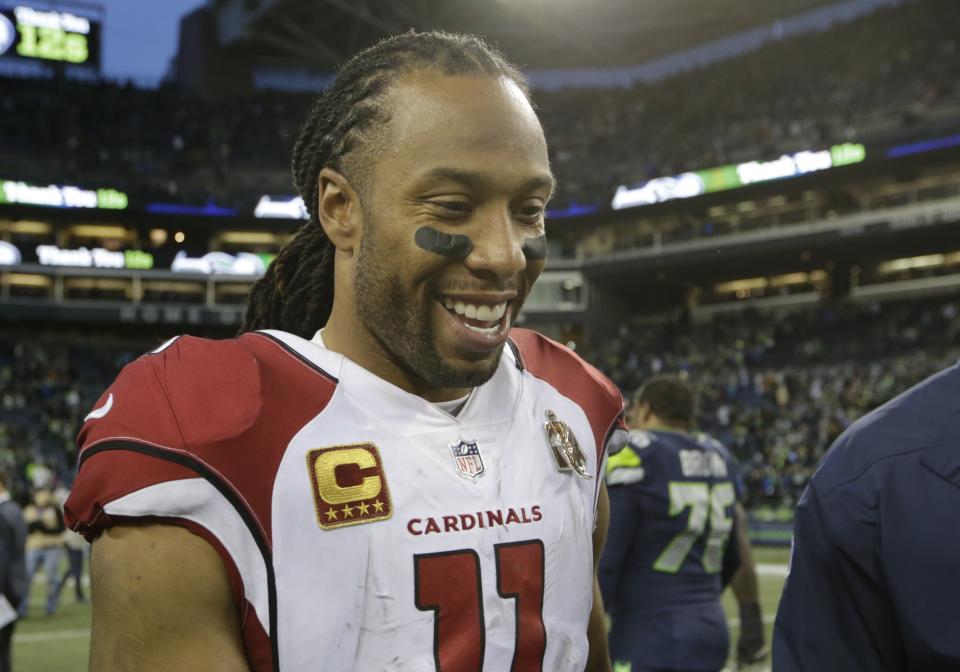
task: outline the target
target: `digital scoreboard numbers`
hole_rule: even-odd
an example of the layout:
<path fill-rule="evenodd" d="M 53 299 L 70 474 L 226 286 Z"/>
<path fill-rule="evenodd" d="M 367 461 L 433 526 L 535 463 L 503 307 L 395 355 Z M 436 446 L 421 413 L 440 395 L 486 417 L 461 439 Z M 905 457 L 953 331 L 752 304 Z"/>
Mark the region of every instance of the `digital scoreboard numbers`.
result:
<path fill-rule="evenodd" d="M 79 65 L 99 66 L 100 23 L 87 17 L 66 11 L 41 9 L 23 5 L 7 6 L 0 8 L 0 58 L 20 58 Z"/>

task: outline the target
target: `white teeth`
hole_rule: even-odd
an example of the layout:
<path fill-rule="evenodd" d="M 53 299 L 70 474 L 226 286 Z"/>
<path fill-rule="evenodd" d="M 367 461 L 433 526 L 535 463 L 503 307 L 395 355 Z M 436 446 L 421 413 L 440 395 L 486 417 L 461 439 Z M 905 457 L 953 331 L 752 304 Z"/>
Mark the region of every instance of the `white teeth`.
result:
<path fill-rule="evenodd" d="M 492 306 L 487 304 L 470 304 L 444 297 L 443 304 L 447 309 L 457 314 L 465 317 L 469 319 L 475 319 L 481 321 L 499 321 L 503 316 L 507 309 L 508 302 L 503 302 Z M 476 330 L 480 328 L 473 328 Z"/>
<path fill-rule="evenodd" d="M 499 327 L 498 325 L 488 328 L 483 328 L 477 327 L 470 325 L 463 325 L 471 330 L 481 334 L 490 335 L 494 334 L 498 331 Z"/>

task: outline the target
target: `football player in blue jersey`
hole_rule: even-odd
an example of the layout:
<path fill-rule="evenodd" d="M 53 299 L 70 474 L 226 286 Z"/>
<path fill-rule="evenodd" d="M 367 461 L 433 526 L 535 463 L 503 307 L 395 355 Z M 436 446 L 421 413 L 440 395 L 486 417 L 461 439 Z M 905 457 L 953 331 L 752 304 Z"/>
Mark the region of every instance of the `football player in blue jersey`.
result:
<path fill-rule="evenodd" d="M 923 671 L 960 671 L 960 642 L 957 609 L 960 599 L 960 430 L 960 364 L 933 376 L 857 421 L 836 440 L 810 482 L 797 507 L 791 567 L 775 623 L 773 642 L 773 665 L 776 672 Z"/>
<path fill-rule="evenodd" d="M 600 585 L 611 621 L 610 646 L 615 669 L 633 672 L 700 671 L 719 670 L 726 664 L 729 648 L 728 627 L 720 599 L 723 590 L 731 581 L 740 604 L 742 633 L 738 646 L 739 662 L 755 662 L 765 656 L 762 621 L 757 594 L 757 581 L 746 533 L 746 516 L 738 500 L 740 486 L 733 459 L 722 444 L 708 436 L 692 432 L 695 416 L 695 394 L 688 384 L 673 376 L 657 376 L 647 381 L 636 396 L 630 410 L 631 441 L 608 461 L 606 477 L 610 501 L 610 526 L 600 565 Z"/>

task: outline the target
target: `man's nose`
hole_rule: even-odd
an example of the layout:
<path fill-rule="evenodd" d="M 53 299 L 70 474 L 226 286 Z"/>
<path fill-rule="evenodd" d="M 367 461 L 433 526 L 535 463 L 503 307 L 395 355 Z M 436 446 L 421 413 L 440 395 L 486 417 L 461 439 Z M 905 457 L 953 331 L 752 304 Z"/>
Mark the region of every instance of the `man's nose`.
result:
<path fill-rule="evenodd" d="M 494 275 L 499 280 L 509 279 L 526 269 L 527 261 L 522 249 L 524 238 L 523 232 L 509 210 L 498 210 L 484 214 L 470 231 L 470 236 L 474 243 L 472 251 L 465 259 L 466 266 L 474 272 Z"/>

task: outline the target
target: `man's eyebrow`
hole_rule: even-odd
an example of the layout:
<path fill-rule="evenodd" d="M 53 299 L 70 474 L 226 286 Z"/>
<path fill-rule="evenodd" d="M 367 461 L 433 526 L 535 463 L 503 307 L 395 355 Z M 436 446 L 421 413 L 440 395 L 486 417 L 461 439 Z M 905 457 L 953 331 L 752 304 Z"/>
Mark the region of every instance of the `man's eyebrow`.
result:
<path fill-rule="evenodd" d="M 446 167 L 438 167 L 429 170 L 420 176 L 416 182 L 423 183 L 444 180 L 453 181 L 474 188 L 490 188 L 492 181 L 488 176 L 472 171 Z M 525 181 L 518 190 L 518 192 L 528 192 L 540 189 L 546 189 L 552 193 L 556 183 L 552 174 L 547 173 L 534 176 Z"/>

